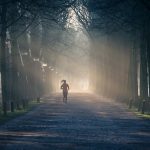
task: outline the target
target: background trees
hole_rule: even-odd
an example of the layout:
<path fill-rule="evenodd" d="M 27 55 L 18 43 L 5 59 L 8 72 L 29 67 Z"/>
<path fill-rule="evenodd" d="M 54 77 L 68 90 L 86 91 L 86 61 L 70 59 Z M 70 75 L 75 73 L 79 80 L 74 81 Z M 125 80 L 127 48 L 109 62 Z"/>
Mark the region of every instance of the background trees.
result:
<path fill-rule="evenodd" d="M 75 1 L 62 1 L 58 0 L 54 1 L 45 1 L 37 0 L 39 1 L 29 0 L 22 1 L 18 0 L 11 0 L 9 1 L 1 1 L 0 6 L 0 14 L 1 22 L 0 20 L 1 40 L 1 66 L 2 96 L 3 110 L 5 115 L 11 106 L 11 111 L 14 111 L 15 108 L 25 107 L 30 99 L 38 99 L 45 93 L 46 85 L 45 83 L 46 75 L 45 67 L 52 65 L 54 65 L 50 67 L 54 67 L 55 62 L 51 62 L 54 60 L 49 59 L 51 56 L 51 51 L 47 53 L 48 49 L 47 47 L 50 43 L 49 39 L 56 40 L 51 38 L 52 34 L 50 30 L 58 28 L 62 30 L 64 27 L 64 23 L 66 19 L 66 13 L 68 8 L 73 5 Z M 51 79 L 51 83 L 49 83 L 48 88 L 51 92 L 55 89 L 52 89 L 53 79 Z M 47 69 L 53 69 L 48 67 Z"/>
<path fill-rule="evenodd" d="M 57 85 L 53 86 L 55 83 L 59 84 L 61 78 L 67 73 L 68 80 L 75 75 L 77 80 L 82 82 L 83 78 L 89 79 L 90 73 L 90 86 L 93 91 L 109 97 L 119 97 L 127 99 L 131 98 L 136 105 L 140 104 L 143 99 L 148 100 L 150 89 L 150 58 L 149 45 L 150 39 L 149 35 L 150 9 L 150 3 L 146 0 L 93 0 L 54 0 L 27 0 L 23 1 L 19 0 L 12 0 L 4 1 L 0 1 L 0 16 L 1 44 L 1 68 L 3 109 L 5 114 L 11 107 L 11 112 L 16 108 L 25 107 L 29 100 L 38 98 L 45 94 L 56 90 Z M 79 84 L 72 79 L 72 83 Z M 140 95 L 140 100 L 137 99 Z"/>
<path fill-rule="evenodd" d="M 113 92 L 114 96 L 129 97 L 133 100 L 136 105 L 138 105 L 138 95 L 142 99 L 148 100 L 149 94 L 149 67 L 150 69 L 149 62 L 149 46 L 148 48 L 149 34 L 150 10 L 149 7 L 150 3 L 147 1 L 137 0 L 139 1 L 133 1 L 135 0 L 130 1 L 110 0 L 106 1 L 100 0 L 94 1 L 88 1 L 87 5 L 88 9 L 91 14 L 91 23 L 89 27 L 89 30 L 96 34 L 98 30 L 108 36 L 107 40 L 105 50 L 104 52 L 98 48 L 97 53 L 106 59 L 105 52 L 110 59 L 119 52 L 115 52 L 115 50 L 124 49 L 124 56 L 122 57 L 116 58 L 116 64 L 112 66 L 114 67 L 112 73 L 111 68 L 111 63 L 102 65 L 101 63 L 108 63 L 105 61 L 100 63 L 100 57 L 92 56 L 97 59 L 96 64 L 95 62 L 97 73 L 99 69 L 104 75 L 102 80 L 106 81 L 103 85 L 108 85 L 107 90 L 105 94 L 109 96 L 112 91 L 112 88 L 110 89 L 111 85 L 115 86 L 119 82 L 123 88 L 120 88 Z M 128 71 L 128 84 L 126 84 L 127 77 L 123 77 L 124 75 L 126 76 L 127 72 L 125 72 L 126 67 Z M 122 63 L 126 65 L 120 66 L 117 71 L 115 67 Z M 108 80 L 115 81 L 115 82 L 109 85 L 110 81 Z M 112 47 L 117 41 L 117 47 Z M 110 52 L 106 52 L 112 50 L 114 54 L 110 54 Z M 121 77 L 125 81 L 121 82 Z M 106 71 L 106 67 L 108 67 L 108 71 Z M 114 93 L 118 91 L 120 93 Z M 123 70 L 122 75 L 120 74 Z M 107 80 L 109 82 L 106 84 Z M 122 67 L 124 68 L 122 71 Z"/>

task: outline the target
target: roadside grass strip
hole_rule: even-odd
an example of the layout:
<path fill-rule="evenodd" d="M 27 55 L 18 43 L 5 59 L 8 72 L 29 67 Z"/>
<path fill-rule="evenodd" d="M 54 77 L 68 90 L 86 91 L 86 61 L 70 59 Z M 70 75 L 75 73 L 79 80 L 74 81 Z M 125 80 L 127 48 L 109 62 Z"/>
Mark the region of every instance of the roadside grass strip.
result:
<path fill-rule="evenodd" d="M 38 101 L 34 100 L 30 102 L 29 103 L 27 107 L 27 108 L 24 109 L 22 108 L 18 110 L 13 111 L 15 112 L 8 111 L 7 114 L 8 115 L 4 115 L 2 111 L 2 107 L 0 104 L 0 125 L 6 123 L 8 121 L 23 115 L 28 112 L 32 110 L 42 103 L 43 102 L 38 103 L 36 102 Z"/>

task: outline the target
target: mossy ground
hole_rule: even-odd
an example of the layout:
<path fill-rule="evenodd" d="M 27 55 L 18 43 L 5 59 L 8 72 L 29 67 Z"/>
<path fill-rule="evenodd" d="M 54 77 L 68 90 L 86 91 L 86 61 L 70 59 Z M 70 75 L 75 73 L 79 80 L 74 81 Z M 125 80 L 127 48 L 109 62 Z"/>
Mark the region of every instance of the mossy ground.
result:
<path fill-rule="evenodd" d="M 3 124 L 8 121 L 15 118 L 25 114 L 26 113 L 30 111 L 39 105 L 41 102 L 39 103 L 38 104 L 36 100 L 34 100 L 30 102 L 27 108 L 23 109 L 22 108 L 18 110 L 16 110 L 13 112 L 8 111 L 7 114 L 8 115 L 4 115 L 2 112 L 2 108 L 0 106 L 0 124 Z"/>
<path fill-rule="evenodd" d="M 147 119 L 150 119 L 150 112 L 145 112 L 144 114 L 141 112 L 137 111 L 137 109 L 136 108 L 133 108 L 129 110 L 132 111 L 136 116 Z"/>

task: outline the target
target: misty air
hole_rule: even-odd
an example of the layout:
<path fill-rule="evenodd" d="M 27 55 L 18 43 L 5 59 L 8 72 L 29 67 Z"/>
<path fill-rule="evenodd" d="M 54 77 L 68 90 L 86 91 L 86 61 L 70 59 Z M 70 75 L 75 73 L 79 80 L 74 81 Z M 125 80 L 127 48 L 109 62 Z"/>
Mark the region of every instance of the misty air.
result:
<path fill-rule="evenodd" d="M 146 150 L 150 149 L 150 0 L 0 0 L 0 149 L 3 150 L 103 150 Z"/>

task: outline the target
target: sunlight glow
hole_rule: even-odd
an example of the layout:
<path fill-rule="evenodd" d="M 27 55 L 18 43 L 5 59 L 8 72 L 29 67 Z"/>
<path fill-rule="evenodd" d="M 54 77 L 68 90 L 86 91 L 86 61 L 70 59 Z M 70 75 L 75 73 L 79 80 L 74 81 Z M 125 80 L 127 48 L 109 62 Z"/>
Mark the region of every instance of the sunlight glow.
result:
<path fill-rule="evenodd" d="M 77 18 L 75 11 L 71 8 L 69 8 L 68 11 L 68 17 L 66 25 L 66 28 L 73 28 L 76 32 L 80 26 L 81 26 Z"/>
<path fill-rule="evenodd" d="M 85 80 L 81 80 L 80 83 L 80 89 L 83 91 L 88 91 L 89 86 L 89 82 L 88 79 L 83 79 Z"/>
<path fill-rule="evenodd" d="M 88 64 L 90 51 L 90 40 L 86 31 L 85 26 L 84 28 L 82 23 L 81 25 L 81 21 L 80 19 L 84 20 L 84 16 L 86 18 L 87 22 L 84 23 L 88 25 L 88 23 L 89 13 L 85 7 L 82 4 L 75 8 L 71 7 L 68 10 L 68 15 L 65 27 L 68 31 L 69 32 L 71 36 L 70 36 L 67 40 L 67 38 L 65 34 L 62 36 L 63 40 L 68 42 L 68 39 L 70 43 L 71 41 L 71 45 L 66 51 L 67 57 L 69 56 L 74 59 L 69 59 L 65 57 L 61 56 L 58 57 L 59 61 L 57 61 L 58 68 L 62 68 L 63 65 L 63 69 L 57 71 L 60 73 L 55 74 L 55 78 L 53 81 L 57 91 L 58 92 L 62 91 L 60 89 L 61 82 L 64 78 L 66 80 L 70 87 L 70 88 L 69 92 L 88 92 L 89 88 L 89 68 Z M 60 49 L 62 50 L 62 45 L 60 45 Z M 81 19 L 79 17 L 79 13 L 80 15 Z"/>

